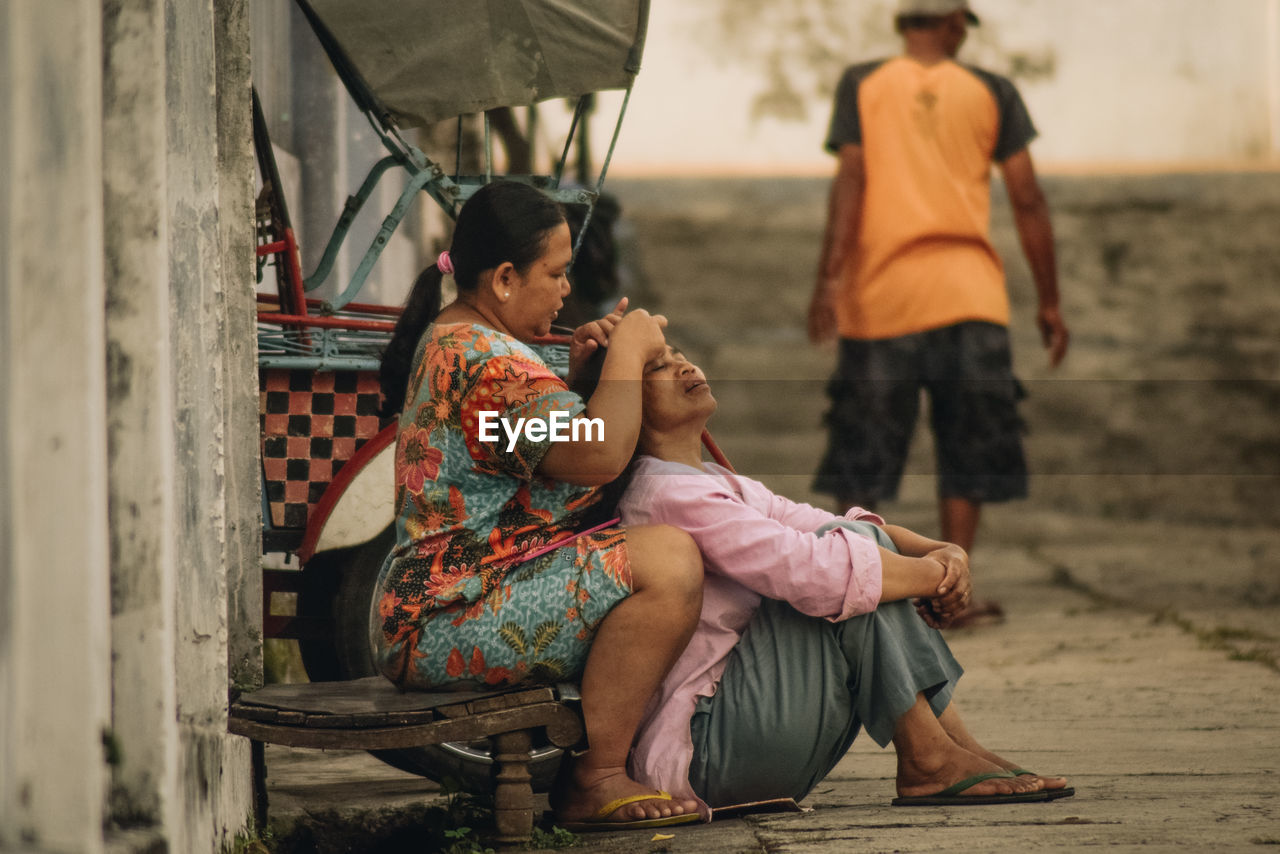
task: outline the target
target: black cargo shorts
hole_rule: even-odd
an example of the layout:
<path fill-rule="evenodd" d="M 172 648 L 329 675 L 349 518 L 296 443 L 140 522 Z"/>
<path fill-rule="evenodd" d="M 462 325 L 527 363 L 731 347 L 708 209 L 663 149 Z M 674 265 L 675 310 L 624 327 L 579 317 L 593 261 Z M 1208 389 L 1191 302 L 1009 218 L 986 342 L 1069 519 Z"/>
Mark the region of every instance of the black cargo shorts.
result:
<path fill-rule="evenodd" d="M 924 392 L 927 397 L 937 456 L 939 495 L 944 498 L 963 498 L 977 502 L 1000 502 L 1027 496 L 1027 470 L 1022 445 L 1023 425 L 1016 406 L 1025 393 L 1012 371 L 1008 329 L 989 322 L 967 322 L 886 340 L 841 340 L 838 367 L 827 388 L 831 403 L 825 419 L 829 430 L 828 446 L 814 482 L 814 489 L 853 504 L 873 504 L 896 496 Z"/>

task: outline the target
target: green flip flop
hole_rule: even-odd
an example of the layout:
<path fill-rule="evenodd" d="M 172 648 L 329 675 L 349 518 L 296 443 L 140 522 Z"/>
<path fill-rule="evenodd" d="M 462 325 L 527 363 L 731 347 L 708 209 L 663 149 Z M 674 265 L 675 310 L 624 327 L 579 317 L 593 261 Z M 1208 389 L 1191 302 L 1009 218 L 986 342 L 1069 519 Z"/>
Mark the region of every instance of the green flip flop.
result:
<path fill-rule="evenodd" d="M 1047 789 L 1041 790 L 1050 800 L 1054 800 L 1074 796 L 1075 792 L 1074 787 L 1069 786 L 1059 789 Z M 1016 768 L 1011 771 L 1015 776 L 1031 775 L 1029 776 L 1040 776 L 1035 772 L 1022 768 Z"/>
<path fill-rule="evenodd" d="M 1010 778 L 1018 776 L 1008 771 L 983 773 L 960 781 L 932 795 L 899 797 L 892 800 L 892 806 L 955 806 L 990 805 L 1016 803 L 1045 802 L 1049 799 L 1044 791 L 990 795 L 963 795 L 962 793 L 972 787 L 988 780 Z"/>

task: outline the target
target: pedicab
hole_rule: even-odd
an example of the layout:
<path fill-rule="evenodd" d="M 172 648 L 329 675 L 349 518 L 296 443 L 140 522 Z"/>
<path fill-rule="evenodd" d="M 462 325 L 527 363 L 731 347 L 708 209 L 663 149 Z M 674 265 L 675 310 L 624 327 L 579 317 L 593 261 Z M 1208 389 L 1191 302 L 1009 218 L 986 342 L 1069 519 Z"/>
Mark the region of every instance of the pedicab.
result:
<path fill-rule="evenodd" d="M 420 193 L 426 193 L 451 218 L 476 189 L 495 178 L 490 109 L 530 108 L 550 99 L 577 99 L 562 154 L 547 174 L 501 175 L 536 186 L 577 214 L 576 254 L 589 232 L 644 48 L 648 0 L 295 0 L 338 75 L 386 151 L 345 206 L 316 269 L 304 277 L 261 106 L 254 94 L 255 145 L 263 188 L 257 208 L 259 279 L 274 266 L 276 293 L 259 295 L 258 328 L 264 551 L 294 556 L 300 569 L 264 569 L 264 637 L 296 639 L 311 681 L 353 679 L 376 674 L 369 641 L 370 611 L 377 574 L 394 541 L 393 474 L 395 419 L 380 416 L 379 363 L 400 309 L 356 300 L 372 268 Z M 469 787 L 484 787 L 491 764 L 487 742 L 377 752 L 392 765 L 439 780 L 454 778 Z M 445 169 L 446 155 L 428 156 L 404 131 L 476 114 L 484 114 L 484 172 L 468 176 Z M 401 180 L 400 196 L 345 284 L 329 300 L 308 297 L 330 279 L 336 258 L 355 219 L 382 181 Z M 574 184 L 566 179 L 566 164 L 596 92 L 624 91 L 608 151 L 592 184 Z M 530 765 L 536 789 L 548 787 L 561 757 L 559 748 L 535 745 Z M 544 352 L 551 366 L 567 370 L 567 337 L 549 337 Z M 275 614 L 272 597 L 277 593 L 296 594 L 296 614 Z M 558 686 L 563 700 L 576 697 L 573 685 Z"/>

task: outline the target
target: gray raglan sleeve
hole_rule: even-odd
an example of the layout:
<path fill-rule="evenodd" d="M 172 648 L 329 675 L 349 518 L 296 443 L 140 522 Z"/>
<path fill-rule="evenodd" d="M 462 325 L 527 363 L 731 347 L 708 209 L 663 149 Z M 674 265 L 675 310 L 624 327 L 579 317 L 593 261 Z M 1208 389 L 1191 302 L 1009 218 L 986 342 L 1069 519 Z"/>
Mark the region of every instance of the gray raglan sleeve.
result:
<path fill-rule="evenodd" d="M 858 91 L 861 81 L 873 70 L 883 62 L 880 61 L 847 67 L 839 82 L 834 99 L 833 111 L 824 147 L 831 153 L 837 153 L 842 145 L 849 144 L 862 145 L 862 132 L 858 98 Z"/>
<path fill-rule="evenodd" d="M 1012 82 L 1006 78 L 977 68 L 971 68 L 989 88 L 997 103 L 1000 127 L 992 157 L 995 162 L 999 163 L 1024 149 L 1038 135 L 1022 97 Z"/>

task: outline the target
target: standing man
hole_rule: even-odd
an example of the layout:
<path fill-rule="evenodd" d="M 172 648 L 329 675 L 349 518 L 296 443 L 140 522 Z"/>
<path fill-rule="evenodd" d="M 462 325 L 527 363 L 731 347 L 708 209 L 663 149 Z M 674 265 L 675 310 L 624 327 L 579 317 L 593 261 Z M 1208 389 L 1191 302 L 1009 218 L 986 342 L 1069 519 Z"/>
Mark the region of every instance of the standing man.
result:
<path fill-rule="evenodd" d="M 1016 404 L 1022 392 L 1012 372 L 1008 332 L 1009 309 L 1002 264 L 989 239 L 990 166 L 999 165 L 1038 294 L 1037 322 L 1053 367 L 1066 355 L 1069 334 L 1060 312 L 1053 238 L 1047 205 L 1026 148 L 1036 133 L 1021 98 L 1009 79 L 954 61 L 970 26 L 980 23 L 966 0 L 899 0 L 895 26 L 905 42 L 902 56 L 850 67 L 839 82 L 827 146 L 840 160 L 830 196 L 827 226 L 808 321 L 810 339 L 816 344 L 839 336 L 839 363 L 830 387 L 829 444 L 814 489 L 834 495 L 843 509 L 855 505 L 871 508 L 895 496 L 918 412 L 921 388 L 929 394 L 931 423 L 937 446 L 942 539 L 972 549 L 982 503 L 1026 497 L 1027 477 Z"/>

